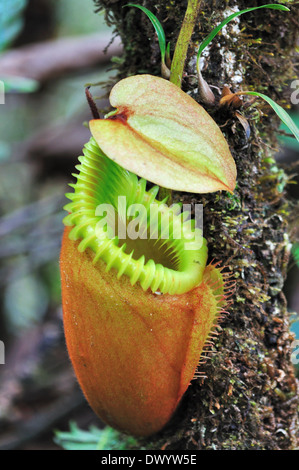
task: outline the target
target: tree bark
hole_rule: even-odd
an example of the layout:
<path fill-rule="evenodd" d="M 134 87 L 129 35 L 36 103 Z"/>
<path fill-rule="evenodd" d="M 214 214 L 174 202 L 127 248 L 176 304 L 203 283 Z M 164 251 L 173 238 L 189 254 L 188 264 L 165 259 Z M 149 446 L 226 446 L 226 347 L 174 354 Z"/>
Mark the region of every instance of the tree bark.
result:
<path fill-rule="evenodd" d="M 208 242 L 210 260 L 221 261 L 236 283 L 227 314 L 221 324 L 221 332 L 213 346 L 213 353 L 203 368 L 207 378 L 194 380 L 185 395 L 179 409 L 167 427 L 158 435 L 139 443 L 148 448 L 207 450 L 233 449 L 288 450 L 296 448 L 298 441 L 298 386 L 291 358 L 293 336 L 290 332 L 289 314 L 283 291 L 291 244 L 293 203 L 287 198 L 288 177 L 273 161 L 278 148 L 276 136 L 279 120 L 264 102 L 256 101 L 252 107 L 240 110 L 250 124 L 251 133 L 249 138 L 232 110 L 218 107 L 220 95 L 215 87 L 216 105 L 206 108 L 221 128 L 228 142 L 238 170 L 237 186 L 232 196 L 224 192 L 205 195 L 178 193 L 174 196 L 184 202 L 202 203 L 204 207 L 204 235 Z M 242 15 L 214 39 L 204 56 L 202 71 L 206 82 L 221 90 L 226 83 L 233 91 L 252 89 L 266 94 L 285 107 L 289 107 L 290 102 L 288 82 L 294 77 L 293 57 L 296 39 L 298 6 L 289 1 L 290 13 L 264 9 Z M 135 8 L 123 7 L 127 2 L 122 0 L 95 0 L 96 6 L 105 10 L 107 22 L 114 26 L 124 45 L 124 53 L 117 78 L 143 73 L 160 75 L 160 53 L 153 27 L 145 15 Z M 182 89 L 200 102 L 197 89 L 196 66 L 197 46 L 224 17 L 236 10 L 268 3 L 254 0 L 250 5 L 244 0 L 233 1 L 203 0 L 200 6 L 199 15 L 188 51 Z M 187 6 L 187 1 L 158 0 L 138 2 L 153 12 L 162 23 L 173 54 L 174 48 Z"/>

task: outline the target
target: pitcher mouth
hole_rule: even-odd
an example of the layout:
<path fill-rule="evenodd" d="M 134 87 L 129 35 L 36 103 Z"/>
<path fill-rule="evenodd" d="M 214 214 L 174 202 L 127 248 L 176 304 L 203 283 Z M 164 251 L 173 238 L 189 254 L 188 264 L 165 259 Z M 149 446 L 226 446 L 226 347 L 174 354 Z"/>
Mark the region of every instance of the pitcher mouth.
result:
<path fill-rule="evenodd" d="M 92 137 L 83 150 L 84 156 L 79 157 L 80 165 L 75 166 L 79 173 L 74 175 L 77 179 L 76 184 L 69 184 L 75 190 L 65 196 L 72 201 L 63 208 L 69 213 L 64 219 L 64 225 L 72 227 L 69 236 L 70 240 L 81 240 L 77 248 L 81 252 L 89 248 L 94 252 L 93 263 L 96 264 L 100 258 L 106 265 L 106 270 L 115 269 L 118 280 L 123 275 L 128 276 L 132 285 L 139 283 L 144 290 L 166 294 L 182 294 L 196 287 L 202 280 L 207 258 L 207 246 L 201 230 L 187 220 L 188 214 L 166 206 L 165 201 L 158 201 L 156 197 L 159 190 L 157 185 L 146 191 L 147 181 L 126 170 L 106 156 Z M 185 249 L 193 240 L 197 240 L 194 249 Z M 136 218 L 136 213 L 141 207 L 142 213 Z M 136 225 L 140 236 L 136 237 Z"/>

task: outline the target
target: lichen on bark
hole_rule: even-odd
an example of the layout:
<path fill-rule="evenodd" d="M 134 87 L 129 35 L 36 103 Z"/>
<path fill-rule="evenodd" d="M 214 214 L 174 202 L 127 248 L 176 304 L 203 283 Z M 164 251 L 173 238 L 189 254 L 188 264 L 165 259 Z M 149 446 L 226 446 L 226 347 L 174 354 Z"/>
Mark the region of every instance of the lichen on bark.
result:
<path fill-rule="evenodd" d="M 188 390 L 177 413 L 163 432 L 141 443 L 145 448 L 182 449 L 260 449 L 264 450 L 295 449 L 298 443 L 298 386 L 290 356 L 293 337 L 290 331 L 289 313 L 283 291 L 291 243 L 289 221 L 293 207 L 287 193 L 288 177 L 276 164 L 274 159 L 278 146 L 276 135 L 279 121 L 266 104 L 258 101 L 243 112 L 250 124 L 251 134 L 248 140 L 241 124 L 231 111 L 215 106 L 207 109 L 221 128 L 228 142 L 238 170 L 237 186 L 233 196 L 223 192 L 200 196 L 186 193 L 175 193 L 175 200 L 204 204 L 204 234 L 208 242 L 210 259 L 221 261 L 236 283 L 231 305 L 221 324 L 221 331 L 214 343 L 211 357 L 202 368 L 208 378 L 194 380 Z M 298 28 L 295 19 L 299 6 L 287 1 L 292 13 L 264 10 L 243 15 L 215 38 L 202 62 L 202 73 L 209 84 L 220 89 L 227 83 L 234 91 L 249 89 L 265 93 L 284 107 L 289 107 L 289 82 L 295 75 L 293 63 L 296 38 Z M 95 0 L 96 7 L 105 10 L 106 19 L 121 37 L 124 45 L 124 54 L 119 67 L 117 79 L 140 73 L 160 74 L 160 53 L 156 36 L 148 19 L 137 9 L 124 7 L 127 2 L 122 0 Z M 182 88 L 197 100 L 196 53 L 199 42 L 233 9 L 242 9 L 267 3 L 263 2 L 230 1 L 201 1 L 198 21 L 190 44 Z M 185 12 L 187 1 L 157 0 L 154 4 L 148 1 L 138 2 L 151 10 L 162 22 L 172 53 Z M 220 96 L 214 87 L 217 102 Z"/>

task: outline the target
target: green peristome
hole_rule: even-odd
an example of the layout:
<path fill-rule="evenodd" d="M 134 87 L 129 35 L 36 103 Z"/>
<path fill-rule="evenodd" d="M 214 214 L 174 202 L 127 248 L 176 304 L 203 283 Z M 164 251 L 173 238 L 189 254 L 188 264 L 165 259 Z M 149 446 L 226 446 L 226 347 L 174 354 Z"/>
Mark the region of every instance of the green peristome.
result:
<path fill-rule="evenodd" d="M 180 205 L 169 207 L 163 202 L 155 199 L 159 189 L 155 186 L 146 192 L 146 180 L 137 178 L 134 174 L 125 170 L 104 155 L 92 138 L 84 149 L 84 156 L 79 158 L 77 182 L 73 187 L 75 192 L 66 194 L 72 202 L 64 206 L 68 213 L 64 220 L 64 224 L 72 228 L 70 235 L 71 240 L 81 240 L 78 248 L 81 253 L 88 248 L 94 252 L 93 264 L 100 259 L 106 263 L 106 270 L 116 269 L 118 279 L 124 275 L 128 276 L 132 285 L 139 282 L 143 290 L 151 289 L 152 293 L 158 290 L 162 293 L 181 294 L 190 290 L 201 282 L 207 259 L 207 246 L 200 229 L 195 226 L 195 221 L 187 220 L 189 213 L 181 211 Z M 130 237 L 129 228 L 136 220 L 140 228 L 139 233 L 131 231 L 133 235 L 141 235 L 136 238 Z M 144 208 L 144 217 L 137 220 L 133 211 Z M 106 212 L 112 209 L 109 217 L 104 216 L 103 211 Z"/>

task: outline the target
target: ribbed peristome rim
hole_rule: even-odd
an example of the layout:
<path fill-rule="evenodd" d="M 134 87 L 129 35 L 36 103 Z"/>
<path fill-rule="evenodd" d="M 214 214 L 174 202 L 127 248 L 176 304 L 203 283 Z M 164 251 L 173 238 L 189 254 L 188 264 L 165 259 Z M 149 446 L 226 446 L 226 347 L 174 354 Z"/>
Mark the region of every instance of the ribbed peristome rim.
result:
<path fill-rule="evenodd" d="M 206 241 L 201 235 L 201 231 L 186 220 L 189 213 L 182 213 L 172 214 L 171 218 L 164 200 L 159 202 L 156 198 L 159 189 L 156 185 L 146 192 L 146 180 L 140 179 L 132 173 L 124 169 L 107 157 L 100 149 L 92 137 L 83 150 L 84 156 L 79 157 L 80 165 L 75 166 L 79 173 L 75 175 L 77 179 L 76 184 L 70 184 L 75 192 L 65 194 L 72 202 L 65 205 L 65 210 L 69 213 L 64 219 L 64 225 L 72 227 L 69 236 L 70 240 L 81 240 L 78 246 L 80 253 L 89 248 L 94 252 L 93 264 L 97 264 L 99 259 L 103 260 L 106 265 L 106 272 L 114 267 L 118 279 L 122 276 L 128 276 L 132 285 L 139 283 L 144 290 L 150 289 L 155 293 L 182 294 L 192 289 L 201 282 L 207 259 L 207 252 Z M 148 224 L 150 213 L 150 206 L 154 204 L 156 209 L 160 211 L 158 232 L 160 236 L 155 243 L 160 243 L 160 249 L 172 257 L 175 270 L 151 259 L 149 254 L 141 255 L 138 259 L 134 259 L 134 248 L 130 253 L 126 252 L 127 244 L 120 241 L 117 236 L 110 239 L 104 231 L 99 232 L 98 222 L 101 218 L 95 214 L 99 204 L 112 204 L 116 209 L 119 196 L 126 196 L 126 208 L 133 204 L 143 204 L 146 209 Z M 163 216 L 170 220 L 169 233 L 169 238 L 165 239 L 160 231 Z M 196 232 L 196 239 L 201 241 L 198 249 L 186 249 L 186 244 L 193 240 Z M 179 239 L 174 237 L 174 227 L 177 223 L 182 224 L 182 231 L 183 237 Z"/>

